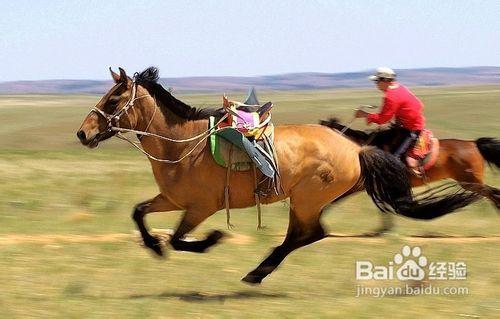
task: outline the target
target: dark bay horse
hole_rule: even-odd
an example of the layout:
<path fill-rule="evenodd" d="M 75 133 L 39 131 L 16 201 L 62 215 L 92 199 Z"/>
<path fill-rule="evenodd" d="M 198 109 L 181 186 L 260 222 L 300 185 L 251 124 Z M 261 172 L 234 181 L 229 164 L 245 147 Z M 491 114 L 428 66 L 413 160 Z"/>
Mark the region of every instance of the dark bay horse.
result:
<path fill-rule="evenodd" d="M 77 134 L 82 144 L 94 149 L 101 142 L 115 135 L 122 137 L 123 130 L 131 129 L 149 133 L 140 139 L 140 145 L 149 158 L 160 193 L 153 198 L 136 205 L 132 216 L 141 234 L 145 245 L 159 255 L 163 254 L 159 240 L 149 233 L 144 221 L 145 214 L 183 210 L 184 214 L 170 241 L 172 249 L 193 252 L 204 252 L 219 241 L 223 235 L 220 231 L 212 231 L 204 240 L 192 241 L 183 240 L 184 236 L 217 211 L 224 208 L 224 193 L 226 169 L 216 164 L 206 140 L 210 116 L 222 117 L 221 109 L 199 109 L 189 106 L 175 98 L 158 83 L 158 69 L 151 67 L 130 79 L 122 68 L 119 75 L 111 71 L 115 84 L 101 99 L 84 120 Z M 279 265 L 289 253 L 296 249 L 324 238 L 327 234 L 321 223 L 322 212 L 325 207 L 357 185 L 362 184 L 378 206 L 404 216 L 421 219 L 431 219 L 450 213 L 477 200 L 478 196 L 466 191 L 447 195 L 416 199 L 412 193 L 405 167 L 393 156 L 375 148 L 363 148 L 332 130 L 321 125 L 284 125 L 275 127 L 275 143 L 281 178 L 282 193 L 278 195 L 272 194 L 262 199 L 263 203 L 275 202 L 286 198 L 290 198 L 289 223 L 287 234 L 282 244 L 275 248 L 261 264 L 242 279 L 248 283 L 259 283 Z M 241 208 L 255 205 L 253 171 L 231 173 L 229 203 L 231 208 Z"/>
<path fill-rule="evenodd" d="M 484 166 L 485 161 L 491 165 L 500 168 L 500 141 L 496 139 L 487 137 L 483 137 L 474 141 L 470 141 L 455 139 L 439 139 L 440 147 L 438 160 L 435 165 L 426 172 L 425 180 L 412 174 L 409 174 L 413 186 L 419 186 L 427 182 L 431 182 L 449 178 L 455 180 L 464 188 L 477 193 L 487 198 L 494 204 L 497 209 L 500 209 L 500 189 L 488 185 L 484 183 Z M 360 145 L 369 144 L 385 150 L 391 150 L 395 144 L 399 142 L 399 132 L 398 128 L 384 129 L 378 131 L 368 132 L 348 128 L 340 123 L 338 119 L 331 118 L 320 122 L 320 124 L 340 131 L 344 131 L 344 135 Z M 380 231 L 388 231 L 392 224 L 392 215 L 384 215 L 383 225 Z M 345 196 L 349 194 L 363 189 L 358 189 L 346 193 Z"/>

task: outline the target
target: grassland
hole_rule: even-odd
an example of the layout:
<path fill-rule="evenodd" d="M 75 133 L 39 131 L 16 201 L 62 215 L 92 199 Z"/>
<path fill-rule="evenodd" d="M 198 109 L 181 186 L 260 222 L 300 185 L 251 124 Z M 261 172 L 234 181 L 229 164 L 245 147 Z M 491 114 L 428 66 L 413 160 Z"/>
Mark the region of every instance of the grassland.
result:
<path fill-rule="evenodd" d="M 202 255 L 169 251 L 168 259 L 157 259 L 140 246 L 133 233 L 134 228 L 129 216 L 134 204 L 155 195 L 157 191 L 147 160 L 120 141 L 109 141 L 90 151 L 78 144 L 74 135 L 82 119 L 100 97 L 90 95 L 2 95 L 0 99 L 0 291 L 0 318 L 86 318 L 253 317 L 326 317 L 359 318 L 382 317 L 407 318 L 412 316 L 437 318 L 462 317 L 500 317 L 499 229 L 497 212 L 486 202 L 480 202 L 456 214 L 429 223 L 397 218 L 395 232 L 383 238 L 349 237 L 333 237 L 304 248 L 289 256 L 281 267 L 259 287 L 248 287 L 238 280 L 260 261 L 272 246 L 279 244 L 287 224 L 286 202 L 263 207 L 266 230 L 256 231 L 256 210 L 251 208 L 233 211 L 233 221 L 237 226 L 225 243 Z M 419 245 L 427 257 L 434 260 L 465 261 L 468 267 L 468 278 L 464 283 L 470 291 L 466 296 L 431 296 L 355 297 L 358 283 L 354 277 L 354 262 L 361 259 L 385 264 L 404 244 Z M 440 137 L 471 139 L 483 136 L 500 136 L 500 86 L 417 88 L 416 92 L 425 103 L 428 125 Z M 260 92 L 260 99 L 275 102 L 274 120 L 278 123 L 309 123 L 333 115 L 349 121 L 353 107 L 359 104 L 378 104 L 380 97 L 374 89 L 291 92 Z M 361 234 L 377 227 L 379 220 L 375 207 L 363 193 L 330 208 L 325 220 L 331 232 L 338 234 Z M 170 228 L 175 226 L 180 213 L 167 213 L 148 216 L 148 224 L 154 228 Z M 178 96 L 184 101 L 197 106 L 218 105 L 220 96 L 200 95 Z M 225 229 L 225 217 L 222 212 L 215 215 L 193 234 L 199 236 L 211 229 Z M 500 176 L 489 169 L 486 177 L 489 184 L 500 186 Z"/>

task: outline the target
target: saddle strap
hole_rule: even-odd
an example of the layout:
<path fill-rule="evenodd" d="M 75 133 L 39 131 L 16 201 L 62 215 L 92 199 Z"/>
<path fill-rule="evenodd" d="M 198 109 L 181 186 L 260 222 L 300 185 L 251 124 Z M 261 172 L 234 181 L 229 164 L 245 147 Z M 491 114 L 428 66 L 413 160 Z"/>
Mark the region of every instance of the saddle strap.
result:
<path fill-rule="evenodd" d="M 231 161 L 233 146 L 231 146 L 229 154 L 228 166 L 226 172 L 226 183 L 225 188 L 224 195 L 226 214 L 226 221 L 228 229 L 234 228 L 234 225 L 230 221 L 231 216 L 230 214 L 229 191 L 230 180 L 231 166 L 232 161 Z M 259 195 L 256 190 L 258 186 L 257 177 L 257 172 L 255 164 L 253 164 L 254 184 L 254 195 L 256 203 L 258 215 L 258 222 L 257 229 L 261 229 L 265 227 L 262 224 L 262 215 Z"/>
<path fill-rule="evenodd" d="M 231 145 L 229 152 L 227 169 L 226 174 L 226 182 L 224 194 L 225 204 L 226 214 L 226 218 L 227 228 L 231 229 L 235 226 L 231 224 L 230 219 L 230 214 L 229 195 L 230 175 L 231 171 L 232 159 L 233 145 Z"/>
<path fill-rule="evenodd" d="M 255 163 L 252 164 L 252 165 L 254 176 L 254 195 L 257 208 L 258 218 L 258 222 L 257 229 L 261 229 L 263 228 L 262 223 L 262 216 L 261 212 L 260 199 L 259 195 L 257 191 L 258 184 L 257 177 L 257 171 Z"/>

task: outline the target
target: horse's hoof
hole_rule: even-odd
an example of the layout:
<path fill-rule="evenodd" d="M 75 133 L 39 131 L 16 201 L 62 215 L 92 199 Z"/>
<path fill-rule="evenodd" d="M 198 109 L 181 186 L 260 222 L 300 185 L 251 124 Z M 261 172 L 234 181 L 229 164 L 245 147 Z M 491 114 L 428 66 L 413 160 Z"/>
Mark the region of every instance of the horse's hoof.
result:
<path fill-rule="evenodd" d="M 156 253 L 157 256 L 162 257 L 164 256 L 160 241 L 155 237 L 151 237 L 151 238 L 146 241 L 145 240 L 145 245 Z"/>
<path fill-rule="evenodd" d="M 160 245 L 156 245 L 152 247 L 149 247 L 155 252 L 158 257 L 164 257 L 163 251 Z"/>
<path fill-rule="evenodd" d="M 212 231 L 209 235 L 208 238 L 212 238 L 213 240 L 217 240 L 221 239 L 224 235 L 224 233 L 218 230 L 216 230 Z"/>
<path fill-rule="evenodd" d="M 250 273 L 245 276 L 245 277 L 240 280 L 248 284 L 255 285 L 261 284 L 261 283 L 263 279 L 261 276 L 255 275 Z"/>
<path fill-rule="evenodd" d="M 204 241 L 200 242 L 199 248 L 192 251 L 194 252 L 203 253 L 207 252 L 209 248 L 217 244 L 220 239 L 224 237 L 224 233 L 220 232 L 222 231 L 215 230 L 210 233 Z"/>
<path fill-rule="evenodd" d="M 208 243 L 209 242 L 212 245 L 216 244 L 218 241 L 224 237 L 224 233 L 220 231 L 216 230 L 215 230 L 209 234 L 206 239 Z"/>

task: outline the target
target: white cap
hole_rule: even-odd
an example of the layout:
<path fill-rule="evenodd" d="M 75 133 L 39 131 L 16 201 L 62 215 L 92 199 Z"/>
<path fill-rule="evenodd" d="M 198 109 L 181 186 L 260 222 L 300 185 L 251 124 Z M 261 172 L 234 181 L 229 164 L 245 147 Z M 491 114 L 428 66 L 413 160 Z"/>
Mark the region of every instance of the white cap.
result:
<path fill-rule="evenodd" d="M 394 70 L 390 68 L 386 67 L 380 67 L 376 69 L 376 73 L 368 78 L 371 79 L 369 80 L 375 81 L 381 78 L 388 79 L 394 79 L 396 78 L 396 74 Z"/>

